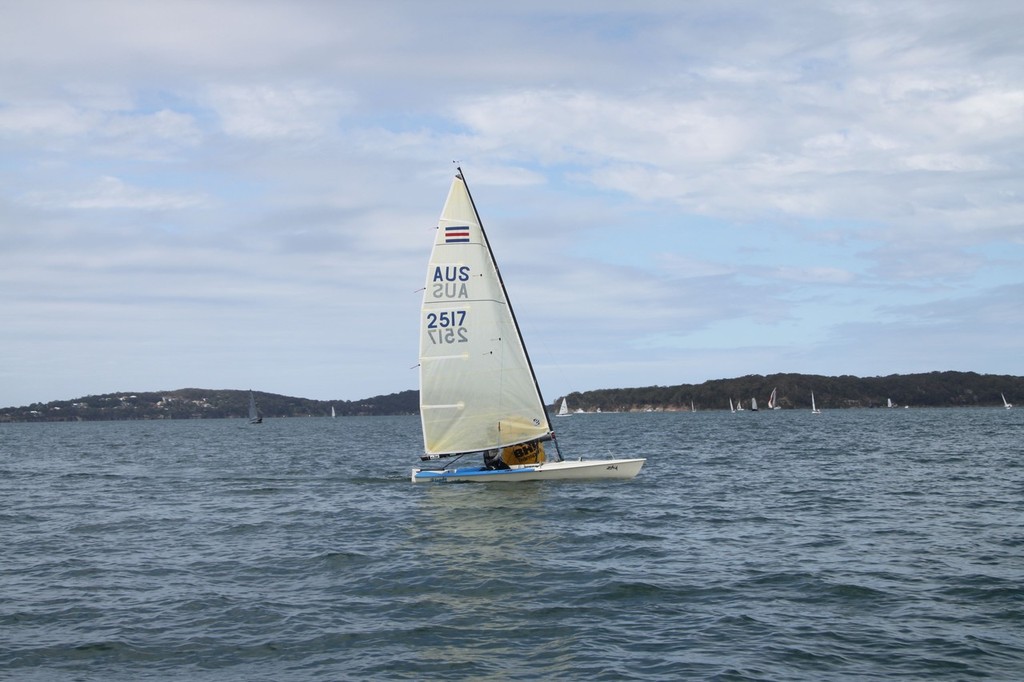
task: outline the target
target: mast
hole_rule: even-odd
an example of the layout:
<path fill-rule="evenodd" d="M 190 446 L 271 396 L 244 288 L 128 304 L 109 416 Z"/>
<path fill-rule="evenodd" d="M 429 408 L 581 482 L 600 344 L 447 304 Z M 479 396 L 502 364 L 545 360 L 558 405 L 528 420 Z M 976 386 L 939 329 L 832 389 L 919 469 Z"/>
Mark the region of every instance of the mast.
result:
<path fill-rule="evenodd" d="M 522 347 L 535 389 L 540 400 L 546 423 L 547 430 L 555 447 L 558 462 L 563 460 L 558 443 L 552 428 L 547 406 L 538 382 L 534 368 L 509 296 L 504 281 L 490 245 L 487 235 L 467 182 L 460 166 L 456 166 L 457 175 L 463 182 L 481 233 L 491 263 L 495 271 L 518 337 L 521 348 Z"/>

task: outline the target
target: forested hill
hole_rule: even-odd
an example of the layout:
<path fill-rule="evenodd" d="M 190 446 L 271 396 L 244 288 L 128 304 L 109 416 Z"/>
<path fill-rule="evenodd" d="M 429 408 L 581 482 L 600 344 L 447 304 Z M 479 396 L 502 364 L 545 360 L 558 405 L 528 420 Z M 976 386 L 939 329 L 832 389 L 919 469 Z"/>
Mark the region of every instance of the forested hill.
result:
<path fill-rule="evenodd" d="M 71 421 L 161 419 L 242 418 L 248 416 L 249 390 L 216 390 L 188 388 L 162 392 L 129 392 L 91 396 L 70 400 L 38 403 L 25 407 L 0 409 L 0 421 Z M 418 391 L 409 390 L 400 393 L 378 396 L 355 401 L 319 401 L 254 391 L 259 411 L 265 417 L 293 417 L 330 416 L 332 405 L 339 416 L 418 414 Z"/>
<path fill-rule="evenodd" d="M 750 375 L 736 378 L 712 380 L 699 384 L 609 389 L 570 393 L 566 397 L 572 411 L 688 411 L 692 405 L 698 410 L 728 410 L 730 398 L 749 409 L 751 398 L 756 398 L 761 409 L 765 409 L 772 389 L 776 388 L 781 409 L 809 409 L 812 390 L 818 407 L 826 410 L 853 407 L 885 407 L 890 398 L 895 405 L 915 407 L 1002 406 L 1001 393 L 1024 409 L 1024 377 L 1001 375 L 982 375 L 971 372 L 936 372 L 863 378 L 851 376 L 834 377 L 800 374 Z M 248 410 L 249 390 L 216 390 L 188 388 L 162 392 L 116 393 L 10 408 L 0 408 L 0 422 L 224 418 L 245 418 Z M 353 401 L 321 401 L 254 391 L 261 415 L 269 418 L 330 416 L 332 405 L 339 416 L 386 415 L 412 415 L 418 413 L 418 391 L 412 390 Z"/>
<path fill-rule="evenodd" d="M 772 389 L 777 389 L 779 406 L 784 409 L 810 409 L 812 390 L 819 409 L 834 409 L 856 407 L 885 407 L 890 398 L 895 405 L 915 407 L 1002 406 L 1001 392 L 1011 404 L 1018 401 L 1024 409 L 1024 377 L 1001 375 L 982 375 L 971 372 L 932 372 L 920 374 L 891 375 L 883 377 L 827 376 L 796 374 L 751 375 L 730 379 L 711 380 L 703 383 L 600 390 L 570 393 L 566 397 L 571 411 L 605 411 L 690 410 L 692 404 L 696 410 L 728 410 L 730 398 L 749 409 L 751 398 L 756 398 L 760 409 L 765 409 Z"/>

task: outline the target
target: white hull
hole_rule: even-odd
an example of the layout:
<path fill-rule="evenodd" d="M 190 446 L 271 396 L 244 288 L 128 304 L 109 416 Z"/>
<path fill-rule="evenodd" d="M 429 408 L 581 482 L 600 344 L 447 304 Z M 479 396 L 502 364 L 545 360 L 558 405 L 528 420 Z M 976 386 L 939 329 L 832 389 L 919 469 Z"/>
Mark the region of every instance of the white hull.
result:
<path fill-rule="evenodd" d="M 446 470 L 429 470 L 413 469 L 411 478 L 413 483 L 449 482 L 508 482 L 550 480 L 585 480 L 632 479 L 638 474 L 646 459 L 632 459 L 551 461 L 538 465 L 529 465 L 519 466 L 508 469 L 490 470 L 479 466 L 475 466 Z"/>

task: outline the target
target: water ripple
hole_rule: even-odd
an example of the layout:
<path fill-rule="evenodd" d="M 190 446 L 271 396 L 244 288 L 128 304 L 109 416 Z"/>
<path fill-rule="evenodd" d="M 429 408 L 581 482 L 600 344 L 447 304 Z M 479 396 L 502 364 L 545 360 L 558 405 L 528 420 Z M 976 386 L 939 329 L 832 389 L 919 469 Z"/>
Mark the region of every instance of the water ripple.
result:
<path fill-rule="evenodd" d="M 1024 587 L 1020 582 L 1024 477 L 1020 447 L 1024 410 L 848 410 L 812 417 L 800 413 L 581 415 L 559 424 L 562 447 L 588 453 L 642 452 L 650 460 L 639 478 L 629 483 L 411 486 L 407 472 L 420 448 L 416 418 L 268 420 L 258 429 L 231 422 L 0 425 L 0 537 L 6 552 L 0 567 L 0 677 L 22 680 L 403 680 L 448 679 L 709 680 L 1018 679 L 1024 667 Z"/>

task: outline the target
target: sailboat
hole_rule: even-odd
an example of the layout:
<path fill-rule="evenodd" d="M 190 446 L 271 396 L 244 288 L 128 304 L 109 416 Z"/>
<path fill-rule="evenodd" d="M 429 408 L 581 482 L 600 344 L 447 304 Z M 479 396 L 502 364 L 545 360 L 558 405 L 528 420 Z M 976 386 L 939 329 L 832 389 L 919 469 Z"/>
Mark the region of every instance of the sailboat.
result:
<path fill-rule="evenodd" d="M 777 388 L 773 388 L 769 398 L 767 407 L 771 410 L 776 410 L 781 409 L 777 404 Z"/>
<path fill-rule="evenodd" d="M 758 411 L 758 407 L 757 405 L 756 398 L 751 398 L 751 411 Z"/>
<path fill-rule="evenodd" d="M 735 413 L 736 411 L 735 407 L 730 396 L 729 401 L 730 409 L 731 413 Z"/>
<path fill-rule="evenodd" d="M 737 399 L 736 406 L 736 412 L 745 411 L 747 411 L 742 406 L 742 401 L 739 399 Z"/>
<path fill-rule="evenodd" d="M 259 413 L 253 392 L 250 389 L 249 394 L 249 401 L 248 416 L 250 424 L 262 424 L 262 417 Z"/>
<path fill-rule="evenodd" d="M 556 416 L 560 417 L 571 416 L 571 414 L 569 411 L 566 400 L 567 399 L 563 398 Z"/>
<path fill-rule="evenodd" d="M 812 414 L 821 414 L 821 410 L 817 408 L 816 407 L 814 396 L 813 392 L 811 392 L 812 410 L 811 409 Z"/>
<path fill-rule="evenodd" d="M 1010 409 L 1014 406 L 1012 404 L 1008 403 L 1002 392 L 1001 396 L 1004 406 L 1005 409 Z"/>
<path fill-rule="evenodd" d="M 421 461 L 452 459 L 440 468 L 412 468 L 411 482 L 480 482 L 576 479 L 630 479 L 637 475 L 646 459 L 567 460 L 562 457 L 507 292 L 461 169 L 457 169 L 441 214 L 427 270 L 420 322 L 420 410 L 425 452 Z M 454 466 L 466 456 L 482 452 L 484 465 Z M 553 445 L 555 457 L 549 460 L 544 445 Z"/>
<path fill-rule="evenodd" d="M 333 404 L 331 407 L 331 417 L 334 418 L 336 417 L 336 412 L 335 407 Z"/>
<path fill-rule="evenodd" d="M 889 408 L 893 408 L 897 406 L 892 402 L 891 398 L 887 398 L 887 407 Z"/>

